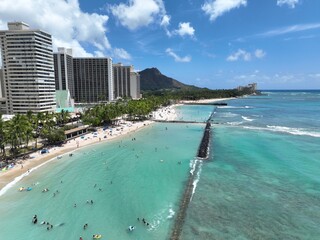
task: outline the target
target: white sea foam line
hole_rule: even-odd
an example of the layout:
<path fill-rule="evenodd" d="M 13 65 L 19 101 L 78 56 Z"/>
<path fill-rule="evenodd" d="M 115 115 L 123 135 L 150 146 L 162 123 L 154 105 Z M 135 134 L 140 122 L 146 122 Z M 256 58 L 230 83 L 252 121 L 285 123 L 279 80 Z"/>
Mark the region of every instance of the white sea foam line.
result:
<path fill-rule="evenodd" d="M 226 122 L 226 124 L 236 126 L 241 124 L 244 122 Z"/>
<path fill-rule="evenodd" d="M 202 169 L 202 165 L 203 163 L 204 162 L 200 161 L 199 166 L 197 173 L 196 179 L 194 180 L 193 184 L 192 195 L 191 193 L 190 203 L 192 200 L 194 195 L 198 182 L 199 182 Z"/>
<path fill-rule="evenodd" d="M 245 107 L 237 106 L 219 106 L 216 108 L 227 109 L 250 109 L 255 107 L 249 106 L 243 106 Z"/>
<path fill-rule="evenodd" d="M 148 231 L 151 231 L 157 229 L 161 223 L 168 219 L 172 219 L 175 214 L 175 211 L 173 209 L 172 204 L 169 204 L 168 206 L 163 209 L 157 214 L 153 217 L 156 218 L 150 222 L 150 228 L 149 226 Z"/>
<path fill-rule="evenodd" d="M 17 177 L 12 181 L 3 187 L 0 191 L 0 196 L 2 196 L 4 194 L 17 183 L 25 177 L 29 175 L 32 172 L 43 166 L 48 163 L 59 159 L 56 157 L 54 157 L 50 159 L 41 164 L 30 169 L 26 172 Z M 71 153 L 76 150 L 74 150 L 67 153 Z M 64 154 L 60 155 L 58 156 L 63 156 Z"/>
<path fill-rule="evenodd" d="M 269 131 L 278 132 L 288 133 L 294 135 L 305 136 L 318 137 L 316 138 L 320 137 L 320 133 L 318 132 L 311 132 L 304 130 L 306 129 L 298 128 L 292 128 L 280 126 L 268 126 L 267 124 L 267 128 L 260 127 L 244 126 L 242 127 L 246 129 L 259 130 L 265 130 Z"/>
<path fill-rule="evenodd" d="M 169 211 L 169 215 L 168 213 L 167 219 L 169 219 L 173 218 L 174 214 L 175 216 L 175 212 L 170 206 Z"/>
<path fill-rule="evenodd" d="M 247 117 L 243 116 L 241 116 L 242 118 L 243 119 L 247 121 L 250 121 L 251 122 L 255 120 L 256 119 L 251 119 Z"/>
<path fill-rule="evenodd" d="M 194 159 L 190 161 L 190 166 L 191 170 L 190 168 L 190 173 L 192 176 L 196 168 L 197 162 L 198 161 L 200 161 L 198 159 Z"/>

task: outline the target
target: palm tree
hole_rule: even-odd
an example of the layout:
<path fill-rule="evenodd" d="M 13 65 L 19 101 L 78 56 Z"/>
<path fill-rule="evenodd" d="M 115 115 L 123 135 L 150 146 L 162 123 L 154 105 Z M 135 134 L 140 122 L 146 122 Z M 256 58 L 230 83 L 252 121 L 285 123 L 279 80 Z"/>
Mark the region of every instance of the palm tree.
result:
<path fill-rule="evenodd" d="M 0 150 L 2 154 L 2 158 L 5 158 L 6 153 L 5 152 L 5 131 L 4 126 L 5 124 L 2 118 L 2 114 L 0 114 Z"/>

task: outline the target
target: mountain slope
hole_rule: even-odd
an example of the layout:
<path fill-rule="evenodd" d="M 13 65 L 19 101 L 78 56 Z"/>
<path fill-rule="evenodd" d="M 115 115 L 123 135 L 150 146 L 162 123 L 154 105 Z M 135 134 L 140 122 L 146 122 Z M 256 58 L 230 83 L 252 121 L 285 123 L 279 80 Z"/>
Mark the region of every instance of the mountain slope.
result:
<path fill-rule="evenodd" d="M 200 89 L 194 86 L 184 84 L 172 78 L 168 77 L 164 75 L 156 68 L 148 68 L 144 70 L 139 72 L 140 76 L 140 86 L 142 91 L 152 90 L 169 89 Z"/>

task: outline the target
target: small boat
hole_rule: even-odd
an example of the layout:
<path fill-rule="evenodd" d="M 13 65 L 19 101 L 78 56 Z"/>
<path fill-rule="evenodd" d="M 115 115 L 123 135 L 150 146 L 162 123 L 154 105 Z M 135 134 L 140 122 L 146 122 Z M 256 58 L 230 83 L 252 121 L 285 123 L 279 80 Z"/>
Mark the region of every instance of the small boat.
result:
<path fill-rule="evenodd" d="M 134 226 L 130 226 L 129 225 L 128 230 L 131 231 L 135 230 L 135 227 Z"/>
<path fill-rule="evenodd" d="M 99 239 L 103 236 L 100 234 L 94 234 L 93 237 L 93 239 Z"/>

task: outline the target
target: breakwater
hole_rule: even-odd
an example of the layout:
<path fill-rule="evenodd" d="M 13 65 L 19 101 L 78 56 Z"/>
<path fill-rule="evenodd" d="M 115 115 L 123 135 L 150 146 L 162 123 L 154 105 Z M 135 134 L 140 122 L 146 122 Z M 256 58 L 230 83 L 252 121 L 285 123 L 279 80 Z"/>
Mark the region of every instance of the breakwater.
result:
<path fill-rule="evenodd" d="M 174 222 L 173 230 L 170 237 L 170 240 L 179 240 L 180 234 L 181 234 L 184 223 L 185 218 L 187 209 L 192 196 L 193 188 L 194 188 L 194 184 L 195 177 L 199 167 L 199 162 L 197 162 L 195 167 L 195 171 L 189 175 L 184 193 L 180 202 L 180 207 L 175 219 L 175 224 Z"/>
<path fill-rule="evenodd" d="M 206 159 L 208 158 L 209 150 L 209 146 L 211 134 L 211 123 L 208 121 L 205 128 L 203 137 L 199 147 L 198 153 L 197 157 L 202 159 Z"/>
<path fill-rule="evenodd" d="M 203 136 L 201 142 L 199 146 L 197 157 L 199 160 L 195 162 L 195 167 L 193 172 L 190 172 L 187 182 L 186 187 L 181 200 L 180 203 L 180 207 L 175 219 L 175 224 L 174 222 L 173 230 L 170 237 L 170 240 L 179 240 L 182 230 L 188 206 L 191 200 L 194 188 L 194 183 L 196 174 L 199 170 L 199 166 L 200 162 L 204 159 L 208 159 L 209 155 L 209 145 L 211 137 L 211 125 L 210 121 L 213 115 L 213 113 L 212 113 L 207 121 Z"/>
<path fill-rule="evenodd" d="M 196 102 L 192 103 L 182 103 L 185 105 L 206 105 L 221 106 L 227 106 L 227 103 L 222 102 L 220 103 L 215 102 L 213 103 L 201 103 Z"/>

